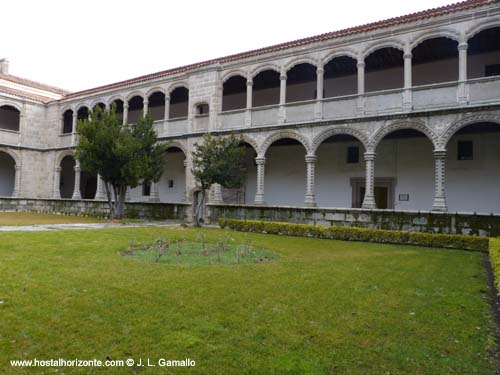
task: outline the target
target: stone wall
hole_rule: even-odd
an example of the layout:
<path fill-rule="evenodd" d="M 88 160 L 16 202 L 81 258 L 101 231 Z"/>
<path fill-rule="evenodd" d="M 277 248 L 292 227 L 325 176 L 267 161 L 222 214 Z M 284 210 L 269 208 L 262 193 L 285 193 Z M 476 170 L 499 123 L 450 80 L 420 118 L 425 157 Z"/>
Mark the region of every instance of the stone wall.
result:
<path fill-rule="evenodd" d="M 103 201 L 60 199 L 32 199 L 0 198 L 0 211 L 10 211 L 56 213 L 70 215 L 86 215 L 100 217 L 106 217 L 110 211 L 107 202 Z M 182 203 L 170 204 L 139 202 L 127 202 L 125 209 L 126 215 L 131 218 L 165 219 L 180 220 L 185 221 L 189 219 L 191 209 L 191 205 Z"/>
<path fill-rule="evenodd" d="M 441 213 L 425 211 L 405 211 L 349 209 L 335 209 L 256 206 L 240 205 L 209 205 L 209 221 L 215 223 L 219 217 L 254 220 L 262 220 L 320 225 L 327 226 L 350 226 L 397 230 L 427 232 L 471 234 L 485 236 L 500 236 L 500 215 L 486 215 L 470 213 Z"/>

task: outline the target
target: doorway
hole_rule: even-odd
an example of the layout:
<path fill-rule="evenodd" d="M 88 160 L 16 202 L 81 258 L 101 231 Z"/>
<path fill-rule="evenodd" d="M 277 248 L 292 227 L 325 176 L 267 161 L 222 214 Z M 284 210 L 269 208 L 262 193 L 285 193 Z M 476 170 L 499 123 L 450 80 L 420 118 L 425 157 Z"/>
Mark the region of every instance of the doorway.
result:
<path fill-rule="evenodd" d="M 394 207 L 395 178 L 376 178 L 375 181 L 374 192 L 376 205 L 377 209 L 393 209 Z M 365 194 L 365 178 L 351 178 L 352 194 L 352 207 L 361 209 Z"/>

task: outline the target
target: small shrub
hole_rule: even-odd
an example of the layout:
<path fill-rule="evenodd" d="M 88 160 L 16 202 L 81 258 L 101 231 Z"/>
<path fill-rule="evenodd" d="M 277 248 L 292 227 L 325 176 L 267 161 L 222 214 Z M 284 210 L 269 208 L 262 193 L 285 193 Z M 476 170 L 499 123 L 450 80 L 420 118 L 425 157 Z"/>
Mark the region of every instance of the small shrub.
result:
<path fill-rule="evenodd" d="M 420 232 L 411 232 L 351 227 L 327 227 L 304 224 L 299 224 L 279 222 L 273 222 L 250 220 L 243 220 L 220 218 L 219 225 L 223 228 L 228 228 L 239 231 L 306 237 L 352 241 L 374 242 L 378 243 L 401 244 L 430 247 L 459 249 L 484 252 L 488 252 L 489 246 L 489 239 L 485 237 L 458 235 L 424 233 Z"/>

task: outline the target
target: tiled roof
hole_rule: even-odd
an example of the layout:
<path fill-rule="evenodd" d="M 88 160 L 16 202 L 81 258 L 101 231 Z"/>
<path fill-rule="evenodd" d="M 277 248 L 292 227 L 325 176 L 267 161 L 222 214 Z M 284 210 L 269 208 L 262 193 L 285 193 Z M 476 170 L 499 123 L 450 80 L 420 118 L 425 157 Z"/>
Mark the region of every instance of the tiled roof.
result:
<path fill-rule="evenodd" d="M 65 96 L 64 99 L 90 94 L 105 90 L 116 88 L 175 74 L 214 64 L 224 63 L 277 51 L 283 50 L 345 36 L 374 30 L 434 17 L 478 7 L 498 2 L 500 0 L 467 0 L 461 2 L 414 13 L 367 24 L 292 41 L 245 52 L 205 61 L 154 73 L 106 85 L 72 93 Z"/>
<path fill-rule="evenodd" d="M 69 91 L 68 91 L 48 85 L 38 82 L 23 78 L 8 74 L 0 73 L 0 79 L 4 79 L 21 85 L 27 86 L 38 89 L 61 95 L 69 94 Z"/>
<path fill-rule="evenodd" d="M 47 103 L 55 100 L 52 98 L 34 94 L 4 86 L 0 85 L 0 93 L 4 93 L 22 98 L 31 100 L 43 103 Z"/>

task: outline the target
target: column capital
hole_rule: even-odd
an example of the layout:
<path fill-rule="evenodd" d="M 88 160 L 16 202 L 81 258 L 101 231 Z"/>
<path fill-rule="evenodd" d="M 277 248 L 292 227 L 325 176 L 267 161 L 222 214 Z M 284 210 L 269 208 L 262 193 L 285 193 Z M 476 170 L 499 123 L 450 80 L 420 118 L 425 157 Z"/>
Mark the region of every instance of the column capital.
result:
<path fill-rule="evenodd" d="M 129 106 L 128 102 L 124 102 L 123 104 L 123 108 L 127 108 L 128 110 Z"/>
<path fill-rule="evenodd" d="M 305 159 L 306 163 L 315 163 L 317 160 L 317 156 L 313 154 L 309 154 L 305 156 Z"/>
<path fill-rule="evenodd" d="M 170 100 L 170 96 L 169 95 L 165 95 L 165 100 L 164 98 L 165 102 L 169 102 Z"/>
<path fill-rule="evenodd" d="M 246 85 L 249 86 L 253 86 L 253 79 L 251 78 L 247 78 Z"/>
<path fill-rule="evenodd" d="M 58 173 L 60 173 L 62 169 L 59 165 L 58 167 L 55 168 L 55 171 Z"/>
<path fill-rule="evenodd" d="M 187 159 L 186 158 L 183 162 L 183 166 L 186 167 L 187 167 L 188 163 Z"/>
<path fill-rule="evenodd" d="M 79 165 L 75 165 L 74 167 L 74 171 L 77 173 L 81 172 L 81 167 Z"/>
<path fill-rule="evenodd" d="M 466 42 L 461 42 L 460 44 L 459 42 L 458 49 L 460 51 L 466 51 L 468 48 L 468 43 Z"/>
<path fill-rule="evenodd" d="M 285 72 L 284 74 L 283 71 L 280 75 L 280 79 L 281 81 L 285 81 L 287 80 L 287 76 Z"/>
<path fill-rule="evenodd" d="M 143 105 L 145 105 L 149 104 L 149 100 L 146 98 L 144 98 L 143 101 Z"/>
<path fill-rule="evenodd" d="M 264 156 L 260 156 L 259 158 L 259 156 L 255 158 L 255 161 L 257 165 L 264 165 L 266 161 L 266 158 Z"/>
<path fill-rule="evenodd" d="M 447 153 L 447 150 L 445 149 L 434 149 L 433 152 L 435 158 L 445 158 Z"/>
<path fill-rule="evenodd" d="M 323 74 L 324 72 L 324 68 L 321 64 L 321 66 L 318 66 L 316 70 L 317 75 Z"/>
<path fill-rule="evenodd" d="M 410 52 L 406 52 L 408 53 L 405 53 L 403 57 L 405 58 L 403 59 L 412 59 L 412 53 Z"/>
<path fill-rule="evenodd" d="M 358 59 L 357 66 L 357 68 L 364 68 L 365 66 L 365 64 L 364 59 Z"/>
<path fill-rule="evenodd" d="M 376 152 L 374 151 L 366 151 L 364 154 L 364 159 L 367 160 L 375 160 L 376 154 Z"/>

